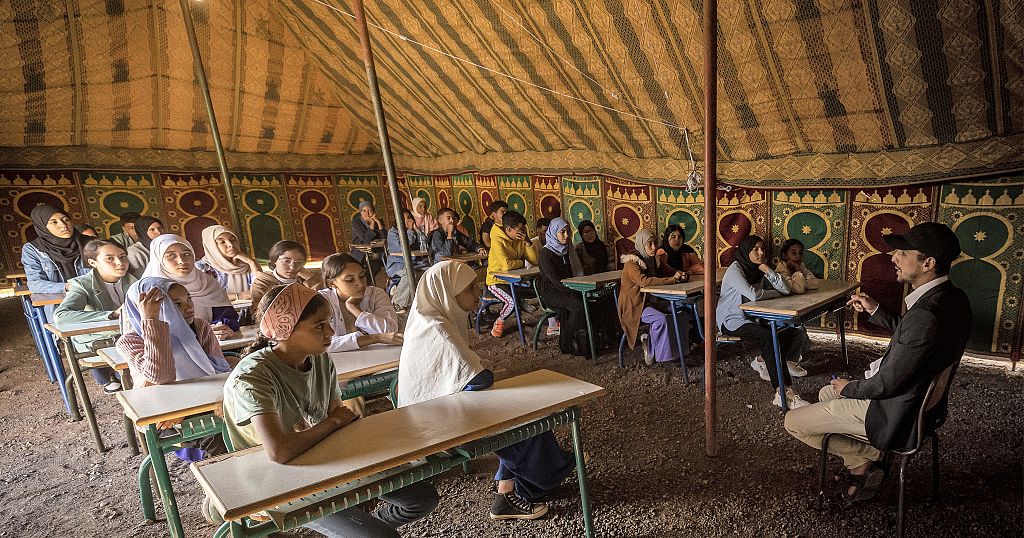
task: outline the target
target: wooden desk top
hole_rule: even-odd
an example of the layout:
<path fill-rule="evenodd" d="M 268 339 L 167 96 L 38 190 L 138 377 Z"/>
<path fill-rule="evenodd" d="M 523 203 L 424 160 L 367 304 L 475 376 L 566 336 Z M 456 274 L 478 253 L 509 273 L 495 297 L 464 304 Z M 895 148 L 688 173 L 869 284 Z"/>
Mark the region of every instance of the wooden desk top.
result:
<path fill-rule="evenodd" d="M 608 283 L 619 282 L 621 279 L 622 270 L 614 270 L 582 276 L 563 279 L 562 283 L 567 284 L 571 284 L 583 286 L 591 286 L 595 288 Z"/>
<path fill-rule="evenodd" d="M 108 347 L 97 350 L 97 354 L 108 366 L 117 371 L 128 370 L 128 365 L 126 360 L 115 347 Z"/>
<path fill-rule="evenodd" d="M 228 373 L 167 384 L 137 388 L 116 393 L 126 413 L 137 425 L 142 426 L 161 421 L 175 419 L 198 413 L 219 409 L 223 398 L 223 389 Z M 382 346 L 374 345 L 357 351 L 334 353 L 330 354 L 339 381 L 359 377 L 397 368 L 402 346 Z M 97 354 L 111 367 L 119 371 L 128 369 L 127 361 L 114 346 L 98 350 Z"/>
<path fill-rule="evenodd" d="M 642 288 L 640 292 L 676 296 L 682 298 L 703 293 L 705 279 L 705 275 L 693 275 L 688 282 L 661 286 L 651 286 Z M 720 285 L 726 272 L 726 268 L 719 268 L 716 272 L 716 284 Z"/>
<path fill-rule="evenodd" d="M 24 296 L 32 294 L 27 285 L 21 285 L 13 287 L 13 294 L 16 296 Z"/>
<path fill-rule="evenodd" d="M 306 262 L 303 267 L 306 269 L 322 269 L 322 260 L 312 260 Z"/>
<path fill-rule="evenodd" d="M 31 297 L 32 305 L 38 307 L 38 306 L 53 305 L 59 304 L 64 300 L 64 293 L 56 294 L 49 294 L 31 293 Z"/>
<path fill-rule="evenodd" d="M 14 297 L 16 295 L 15 291 L 16 291 L 14 287 L 9 287 L 5 288 L 0 288 L 0 298 Z"/>
<path fill-rule="evenodd" d="M 166 384 L 135 388 L 131 390 L 117 392 L 116 396 L 126 415 L 138 426 L 145 426 L 167 420 L 171 420 L 195 414 L 213 411 L 220 408 L 223 397 L 223 388 L 229 373 L 225 373 Z"/>
<path fill-rule="evenodd" d="M 741 309 L 752 314 L 760 313 L 773 314 L 797 318 L 802 317 L 849 294 L 861 285 L 858 281 L 821 280 L 819 290 L 809 290 L 803 294 L 793 294 L 781 297 L 750 302 L 740 305 Z"/>
<path fill-rule="evenodd" d="M 430 254 L 425 250 L 414 250 L 410 252 L 412 257 L 424 257 Z M 389 256 L 401 257 L 403 256 L 403 252 L 388 252 Z"/>
<path fill-rule="evenodd" d="M 492 273 L 495 277 L 512 281 L 518 281 L 539 276 L 540 270 L 538 266 L 534 266 L 532 267 L 512 270 L 508 271 L 494 272 Z"/>
<path fill-rule="evenodd" d="M 27 276 L 25 272 L 12 272 L 6 274 L 5 278 L 9 280 L 25 280 Z"/>
<path fill-rule="evenodd" d="M 232 307 L 236 309 L 250 308 L 252 305 L 252 299 L 239 299 L 231 301 Z"/>
<path fill-rule="evenodd" d="M 235 350 L 243 348 L 247 346 L 255 340 L 258 329 L 257 325 L 241 326 L 239 331 L 243 334 L 239 337 L 220 341 L 221 350 Z"/>
<path fill-rule="evenodd" d="M 548 370 L 541 370 L 495 383 L 489 390 L 458 393 L 360 419 L 337 431 L 287 464 L 271 462 L 263 449 L 258 447 L 191 465 L 192 471 L 218 511 L 229 521 L 377 473 L 467 442 L 485 437 L 598 397 L 607 392 L 601 387 Z"/>
<path fill-rule="evenodd" d="M 463 262 L 479 261 L 488 260 L 488 254 L 486 253 L 482 254 L 478 253 L 465 253 L 461 254 L 452 256 L 443 256 L 442 260 L 462 261 Z"/>
<path fill-rule="evenodd" d="M 390 370 L 398 367 L 402 346 L 394 345 L 375 344 L 358 350 L 330 353 L 329 355 L 333 363 L 339 380 L 351 379 Z"/>
<path fill-rule="evenodd" d="M 368 251 L 376 249 L 381 249 L 385 247 L 385 240 L 376 240 L 372 242 L 367 244 L 354 243 L 350 244 L 351 248 L 363 251 Z"/>
<path fill-rule="evenodd" d="M 76 336 L 115 331 L 120 331 L 120 321 L 116 319 L 112 320 L 103 320 L 94 322 L 66 323 L 53 322 L 44 324 L 44 328 L 52 333 L 61 339 Z"/>

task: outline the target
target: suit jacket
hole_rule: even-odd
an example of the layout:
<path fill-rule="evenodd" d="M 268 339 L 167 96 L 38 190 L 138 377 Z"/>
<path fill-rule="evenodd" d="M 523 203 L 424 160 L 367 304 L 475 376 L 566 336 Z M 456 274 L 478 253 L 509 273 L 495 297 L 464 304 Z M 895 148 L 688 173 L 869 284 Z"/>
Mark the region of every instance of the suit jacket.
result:
<path fill-rule="evenodd" d="M 79 323 L 109 320 L 112 312 L 122 305 L 113 300 L 94 269 L 86 275 L 71 279 L 69 283 L 69 288 L 63 300 L 54 311 L 54 320 L 59 322 L 72 323 Z M 80 350 L 86 349 L 90 343 L 103 338 L 109 338 L 117 333 L 92 333 L 94 334 L 72 337 L 73 341 Z M 137 279 L 129 273 L 120 279 L 119 284 L 126 295 L 128 289 Z"/>
<path fill-rule="evenodd" d="M 841 391 L 844 397 L 871 400 L 866 415 L 866 432 L 873 446 L 881 450 L 908 448 L 913 445 L 916 437 L 915 421 L 926 391 L 932 380 L 943 370 L 961 360 L 971 331 L 972 311 L 968 298 L 964 292 L 947 281 L 926 292 L 901 318 L 880 306 L 868 320 L 893 331 L 890 343 L 882 359 L 878 372 L 868 379 L 852 381 Z M 946 405 L 944 400 L 926 420 L 925 429 L 944 421 Z"/>

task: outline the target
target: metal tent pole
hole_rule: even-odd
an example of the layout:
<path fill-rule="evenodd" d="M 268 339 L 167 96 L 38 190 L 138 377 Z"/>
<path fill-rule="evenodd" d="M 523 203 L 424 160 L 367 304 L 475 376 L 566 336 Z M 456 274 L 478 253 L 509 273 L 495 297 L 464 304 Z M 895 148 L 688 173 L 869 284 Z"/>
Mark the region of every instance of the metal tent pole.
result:
<path fill-rule="evenodd" d="M 358 31 L 371 99 L 377 124 L 383 159 L 401 246 L 403 259 L 408 277 L 413 279 L 413 285 L 410 289 L 415 290 L 415 274 L 404 220 L 402 216 L 402 207 L 393 160 L 386 120 L 380 95 L 371 42 L 368 33 L 363 0 L 353 0 L 352 5 Z"/>
<path fill-rule="evenodd" d="M 704 95 L 705 99 L 704 154 L 705 163 L 704 204 L 704 229 L 705 243 L 704 248 L 705 270 L 704 292 L 705 376 L 705 451 L 708 456 L 716 456 L 717 406 L 717 354 L 716 343 L 718 330 L 715 315 L 716 297 L 717 251 L 717 219 L 716 202 L 717 164 L 717 41 L 718 32 L 717 0 L 704 0 Z"/>
<path fill-rule="evenodd" d="M 206 110 L 217 157 L 233 228 L 241 243 L 245 244 L 244 238 L 245 232 L 241 227 L 236 207 L 228 169 L 222 144 L 221 139 L 203 63 L 197 41 L 189 4 L 189 0 L 180 0 L 182 14 L 194 62 L 194 71 L 203 95 Z"/>

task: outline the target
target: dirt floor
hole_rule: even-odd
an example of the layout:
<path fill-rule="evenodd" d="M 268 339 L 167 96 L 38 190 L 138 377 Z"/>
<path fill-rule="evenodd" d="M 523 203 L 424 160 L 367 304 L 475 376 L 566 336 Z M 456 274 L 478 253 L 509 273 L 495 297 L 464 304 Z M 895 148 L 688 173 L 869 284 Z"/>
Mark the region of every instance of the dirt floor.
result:
<path fill-rule="evenodd" d="M 703 536 L 882 536 L 894 534 L 896 480 L 888 480 L 876 500 L 843 512 L 834 504 L 819 514 L 810 505 L 818 453 L 786 435 L 779 410 L 771 405 L 771 388 L 748 367 L 749 353 L 735 346 L 724 351 L 720 361 L 718 457 L 708 458 L 705 454 L 702 386 L 682 384 L 681 368 L 670 366 L 645 367 L 635 351 L 626 369 L 619 369 L 612 353 L 604 354 L 598 364 L 560 354 L 553 338 L 544 338 L 538 353 L 520 346 L 514 335 L 499 341 L 487 336 L 475 342 L 482 356 L 490 358 L 500 378 L 544 367 L 607 387 L 609 395 L 583 408 L 584 446 L 593 458 L 588 470 L 597 535 L 620 537 Z M 135 474 L 140 458 L 131 457 L 122 433 L 119 405 L 90 382 L 90 389 L 110 452 L 96 453 L 85 422 L 72 422 L 66 417 L 55 386 L 48 383 L 16 300 L 0 300 L 0 397 L 0 536 L 165 536 L 168 532 L 164 522 L 146 523 L 141 517 Z M 908 536 L 1022 536 L 1022 455 L 1024 377 L 997 368 L 966 364 L 959 370 L 953 390 L 951 417 L 943 429 L 942 498 L 936 503 L 928 502 L 928 454 L 911 464 L 908 492 Z M 435 514 L 402 530 L 404 536 L 501 536 L 534 537 L 583 536 L 576 483 L 566 483 L 553 498 L 549 515 L 533 522 L 495 523 L 487 518 L 494 458 L 476 461 L 471 475 L 453 471 L 434 480 L 443 498 Z M 198 515 L 201 492 L 185 465 L 173 464 L 174 486 L 188 536 L 209 536 L 215 530 Z M 839 370 L 839 346 L 835 337 L 815 335 L 809 360 L 823 363 L 797 382 L 797 390 L 812 402 L 832 371 Z M 855 338 L 849 344 L 855 373 L 884 350 L 883 344 Z M 838 459 L 830 460 L 831 470 L 839 471 Z"/>

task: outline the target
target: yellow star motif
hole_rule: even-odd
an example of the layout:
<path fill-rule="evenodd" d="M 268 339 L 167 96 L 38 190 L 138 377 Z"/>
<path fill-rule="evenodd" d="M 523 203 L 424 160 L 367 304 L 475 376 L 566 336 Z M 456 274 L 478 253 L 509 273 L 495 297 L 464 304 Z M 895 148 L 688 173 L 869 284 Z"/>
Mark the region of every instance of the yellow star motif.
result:
<path fill-rule="evenodd" d="M 983 231 L 979 231 L 974 234 L 974 239 L 979 242 L 984 241 L 987 237 L 985 232 Z"/>
<path fill-rule="evenodd" d="M 584 219 L 584 215 L 583 212 L 578 212 L 577 217 L 578 215 L 578 219 L 582 220 Z"/>
<path fill-rule="evenodd" d="M 623 218 L 621 222 L 623 226 L 628 226 L 629 224 L 629 219 L 627 218 Z"/>
<path fill-rule="evenodd" d="M 734 233 L 738 233 L 739 229 L 739 226 L 737 225 L 732 225 L 731 230 Z"/>
<path fill-rule="evenodd" d="M 195 207 L 199 207 L 203 204 L 200 202 L 202 201 L 196 200 L 191 204 Z"/>
<path fill-rule="evenodd" d="M 262 199 L 257 199 L 256 202 L 257 205 L 264 205 L 265 203 L 266 202 Z"/>
<path fill-rule="evenodd" d="M 811 233 L 812 230 L 810 226 L 806 225 L 804 225 L 801 230 L 802 233 L 806 235 Z"/>
<path fill-rule="evenodd" d="M 885 227 L 881 230 L 881 234 L 884 235 L 889 235 L 893 233 L 891 228 L 887 227 Z"/>
<path fill-rule="evenodd" d="M 127 201 L 123 201 L 119 204 L 121 208 L 127 208 L 129 207 L 129 203 Z"/>

